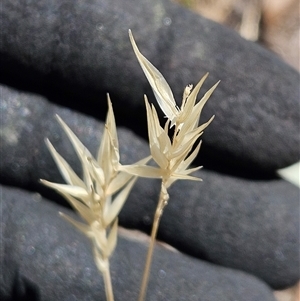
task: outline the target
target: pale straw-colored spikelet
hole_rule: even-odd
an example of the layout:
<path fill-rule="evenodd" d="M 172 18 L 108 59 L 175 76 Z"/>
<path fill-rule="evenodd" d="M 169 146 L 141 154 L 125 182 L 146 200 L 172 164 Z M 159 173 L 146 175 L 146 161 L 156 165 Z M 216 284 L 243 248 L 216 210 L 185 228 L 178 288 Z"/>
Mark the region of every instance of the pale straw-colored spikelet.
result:
<path fill-rule="evenodd" d="M 122 166 L 121 169 L 134 175 L 152 178 L 162 178 L 165 185 L 167 188 L 175 181 L 179 179 L 192 180 L 198 180 L 200 179 L 189 175 L 201 167 L 187 169 L 197 155 L 199 151 L 201 142 L 198 141 L 205 128 L 210 124 L 214 117 L 213 115 L 206 123 L 199 126 L 199 121 L 202 109 L 209 98 L 217 86 L 219 82 L 214 85 L 211 89 L 207 91 L 200 101 L 196 103 L 196 99 L 199 91 L 208 74 L 205 74 L 193 90 L 191 85 L 187 86 L 184 91 L 182 103 L 180 109 L 176 104 L 171 89 L 161 73 L 142 55 L 137 46 L 129 29 L 129 35 L 132 46 L 139 62 L 151 86 L 157 101 L 168 120 L 163 128 L 161 125 L 155 107 L 149 103 L 145 95 L 145 100 L 147 115 L 149 143 L 151 154 L 158 167 L 142 166 L 140 165 Z M 175 126 L 174 134 L 172 140 L 169 136 L 169 129 L 173 126 Z M 191 152 L 196 143 L 196 148 Z"/>
<path fill-rule="evenodd" d="M 47 139 L 46 143 L 63 177 L 67 184 L 61 184 L 40 180 L 43 184 L 54 189 L 64 196 L 86 223 L 79 222 L 62 213 L 63 217 L 91 239 L 95 261 L 98 268 L 103 274 L 107 301 L 113 301 L 113 294 L 109 268 L 109 258 L 115 249 L 117 242 L 118 215 L 124 204 L 138 176 L 143 177 L 161 179 L 161 189 L 158 203 L 154 217 L 149 248 L 139 297 L 139 301 L 143 301 L 145 297 L 156 236 L 159 224 L 163 211 L 169 200 L 168 188 L 177 180 L 187 180 L 202 181 L 191 174 L 202 167 L 188 168 L 199 153 L 201 143 L 200 138 L 204 130 L 213 121 L 214 115 L 206 123 L 199 124 L 202 109 L 217 86 L 219 82 L 207 91 L 200 101 L 196 102 L 197 95 L 208 74 L 204 75 L 194 89 L 191 84 L 184 89 L 182 102 L 180 109 L 176 104 L 171 89 L 161 73 L 140 53 L 140 52 L 129 29 L 130 40 L 138 60 L 151 86 L 159 106 L 168 119 L 165 125 L 161 127 L 156 108 L 150 103 L 145 95 L 149 143 L 151 156 L 143 159 L 131 165 L 121 165 L 117 132 L 111 101 L 108 96 L 108 112 L 104 131 L 96 160 L 66 124 L 57 116 L 59 122 L 72 144 L 81 162 L 83 173 L 83 180 L 76 174 L 63 157 L 59 154 Z M 145 164 L 152 158 L 158 166 L 149 166 Z M 174 131 L 170 139 L 169 130 L 174 127 Z"/>
<path fill-rule="evenodd" d="M 111 102 L 108 96 L 108 112 L 104 131 L 96 160 L 59 116 L 56 116 L 58 121 L 70 140 L 81 162 L 83 173 L 83 180 L 76 174 L 66 161 L 55 149 L 47 138 L 46 144 L 63 177 L 67 184 L 62 184 L 54 183 L 44 180 L 40 181 L 45 185 L 54 189 L 64 196 L 85 222 L 85 223 L 80 222 L 62 213 L 59 214 L 92 240 L 93 252 L 96 264 L 98 268 L 103 274 L 105 282 L 107 300 L 113 300 L 113 296 L 109 271 L 109 258 L 115 249 L 117 242 L 118 215 L 124 204 L 132 187 L 136 181 L 136 177 L 124 172 L 119 172 L 119 147 L 116 126 Z M 146 164 L 150 157 L 148 157 L 135 164 Z"/>
<path fill-rule="evenodd" d="M 167 82 L 157 68 L 142 55 L 137 46 L 130 30 L 129 35 L 133 49 L 142 69 L 152 88 L 155 97 L 159 106 L 167 118 L 167 121 L 162 128 L 154 105 L 149 103 L 145 95 L 145 100 L 147 115 L 148 131 L 149 143 L 151 155 L 158 166 L 154 167 L 138 164 L 140 165 L 121 166 L 121 170 L 137 176 L 152 178 L 161 178 L 161 190 L 154 218 L 151 234 L 151 238 L 147 256 L 139 298 L 139 301 L 143 301 L 145 298 L 155 240 L 159 224 L 164 208 L 167 204 L 169 199 L 168 188 L 177 180 L 194 180 L 199 181 L 202 179 L 189 175 L 202 167 L 188 168 L 197 155 L 200 149 L 201 142 L 199 139 L 206 127 L 210 124 L 214 117 L 213 115 L 206 123 L 199 125 L 200 115 L 205 104 L 217 86 L 219 82 L 207 91 L 200 101 L 196 103 L 197 96 L 200 89 L 208 75 L 204 75 L 195 88 L 190 85 L 184 89 L 182 102 L 180 109 L 176 104 L 172 91 Z M 172 138 L 169 137 L 169 128 L 175 127 Z"/>

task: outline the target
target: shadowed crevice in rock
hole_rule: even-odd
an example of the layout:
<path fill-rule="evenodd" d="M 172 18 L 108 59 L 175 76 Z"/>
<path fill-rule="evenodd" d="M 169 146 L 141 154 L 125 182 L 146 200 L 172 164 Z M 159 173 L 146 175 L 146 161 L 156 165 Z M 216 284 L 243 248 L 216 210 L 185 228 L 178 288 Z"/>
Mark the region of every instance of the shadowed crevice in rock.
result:
<path fill-rule="evenodd" d="M 39 291 L 39 288 L 31 281 L 20 275 L 19 271 L 16 271 L 15 276 L 15 280 L 14 278 L 11 294 L 11 300 L 20 301 L 40 301 L 41 299 Z"/>

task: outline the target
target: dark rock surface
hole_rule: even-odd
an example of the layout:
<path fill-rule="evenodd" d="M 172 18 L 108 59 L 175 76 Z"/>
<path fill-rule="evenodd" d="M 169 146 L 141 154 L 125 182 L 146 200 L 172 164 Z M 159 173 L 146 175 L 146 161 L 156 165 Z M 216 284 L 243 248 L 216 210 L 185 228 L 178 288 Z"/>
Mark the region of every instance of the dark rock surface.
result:
<path fill-rule="evenodd" d="M 1 301 L 13 301 L 28 300 L 32 301 L 97 300 L 105 300 L 102 277 L 95 268 L 89 241 L 69 224 L 58 216 L 58 209 L 73 215 L 65 209 L 43 199 L 37 194 L 0 186 L 3 229 L 2 227 L 0 262 L 3 274 L 0 280 L 0 287 Z M 160 246 L 156 246 L 148 292 L 149 300 L 170 300 L 243 301 L 276 301 L 271 291 L 265 284 L 254 277 L 241 272 L 213 265 L 164 248 Z M 111 260 L 111 267 L 112 281 L 115 288 L 115 300 L 136 300 L 144 261 L 143 254 L 147 253 L 145 244 L 127 236 L 119 237 L 118 246 Z"/>
<path fill-rule="evenodd" d="M 161 222 L 159 238 L 188 254 L 229 267 L 243 270 L 258 276 L 276 289 L 293 285 L 299 278 L 299 189 L 282 180 L 250 180 L 229 176 L 206 170 L 202 170 L 195 174 L 204 179 L 203 183 L 184 181 L 175 183 L 170 192 L 171 198 Z M 49 198 L 58 199 L 55 193 L 37 183 L 40 178 L 63 183 L 56 167 L 44 143 L 44 138 L 48 137 L 60 154 L 80 173 L 79 163 L 66 136 L 54 118 L 55 113 L 59 114 L 93 154 L 96 154 L 103 127 L 102 123 L 94 119 L 64 108 L 51 104 L 41 97 L 15 92 L 3 87 L 1 106 L 3 119 L 0 152 L 0 181 L 4 183 L 38 191 Z M 136 184 L 120 216 L 120 223 L 124 226 L 149 231 L 158 196 L 159 181 L 141 179 Z M 148 144 L 126 129 L 120 128 L 118 132 L 122 162 L 132 163 L 149 154 Z M 60 200 L 63 204 L 67 202 Z"/>
<path fill-rule="evenodd" d="M 91 114 L 103 118 L 106 112 L 105 92 L 112 93 L 118 121 L 140 133 L 145 132 L 143 93 L 153 96 L 150 88 L 135 58 L 129 42 L 127 31 L 131 28 L 141 50 L 158 68 L 164 75 L 174 91 L 175 97 L 180 100 L 183 89 L 189 83 L 196 83 L 208 70 L 211 74 L 205 86 L 205 90 L 218 80 L 222 81 L 203 113 L 203 120 L 207 120 L 212 114 L 216 114 L 216 119 L 206 132 L 201 158 L 206 166 L 238 173 L 242 167 L 245 173 L 251 171 L 262 175 L 273 173 L 275 169 L 281 168 L 299 160 L 299 73 L 281 61 L 278 57 L 255 44 L 243 39 L 228 29 L 192 13 L 166 0 L 135 0 L 128 2 L 114 0 L 108 2 L 104 0 L 71 1 L 65 0 L 19 1 L 13 0 L 4 2 L 1 9 L 2 41 L 0 48 L 2 69 L 0 81 L 13 86 L 47 95 L 51 100 Z"/>
<path fill-rule="evenodd" d="M 58 114 L 68 125 L 95 156 L 100 144 L 101 134 L 103 131 L 103 123 L 70 109 L 53 104 L 43 97 L 36 95 L 17 91 L 8 87 L 2 86 L 0 96 L 1 124 L 0 164 L 1 172 L 0 176 L 1 182 L 34 190 L 42 187 L 38 183 L 39 179 L 47 177 L 50 180 L 62 180 L 50 154 L 44 142 L 45 138 L 48 138 L 59 152 L 66 151 L 64 155 L 74 169 L 79 173 L 81 171 L 77 156 L 67 138 L 55 118 L 55 114 Z M 150 154 L 148 145 L 129 130 L 121 128 L 119 140 L 123 163 L 132 163 Z"/>
<path fill-rule="evenodd" d="M 264 181 L 251 181 L 218 174 L 207 170 L 203 170 L 195 175 L 204 179 L 200 184 L 188 181 L 175 183 L 170 190 L 170 200 L 162 218 L 159 233 L 159 238 L 188 254 L 225 266 L 249 272 L 261 278 L 273 287 L 279 289 L 290 286 L 300 278 L 299 265 L 299 202 L 300 196 L 298 188 L 282 180 Z M 154 211 L 158 193 L 154 196 L 152 185 L 142 179 L 137 185 L 135 190 L 121 215 L 121 223 L 139 228 L 145 229 L 147 222 L 152 221 L 152 216 L 148 213 Z M 144 206 L 140 204 L 151 195 L 151 202 Z"/>

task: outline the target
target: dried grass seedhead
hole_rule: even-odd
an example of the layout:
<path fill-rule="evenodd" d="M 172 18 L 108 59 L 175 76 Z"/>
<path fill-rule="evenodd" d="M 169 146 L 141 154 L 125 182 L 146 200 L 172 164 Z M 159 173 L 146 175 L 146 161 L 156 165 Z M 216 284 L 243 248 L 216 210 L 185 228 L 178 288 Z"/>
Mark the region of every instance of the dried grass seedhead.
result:
<path fill-rule="evenodd" d="M 137 58 L 151 86 L 158 104 L 168 119 L 163 128 L 160 124 L 158 115 L 154 106 L 150 105 L 145 95 L 145 101 L 147 113 L 148 131 L 150 149 L 152 157 L 159 167 L 158 168 L 147 166 L 133 166 L 123 167 L 123 170 L 135 175 L 146 177 L 162 178 L 166 187 L 169 187 L 176 180 L 180 179 L 201 180 L 189 175 L 193 172 L 199 169 L 200 167 L 189 169 L 188 168 L 197 155 L 199 151 L 201 143 L 199 139 L 206 127 L 210 124 L 214 117 L 213 115 L 206 123 L 198 126 L 202 110 L 207 101 L 217 86 L 219 81 L 210 89 L 205 94 L 200 101 L 196 103 L 197 96 L 208 74 L 205 74 L 193 90 L 193 85 L 187 86 L 184 90 L 181 108 L 177 106 L 171 89 L 161 73 L 142 55 L 137 46 L 130 30 L 129 35 L 131 43 Z M 174 134 L 172 139 L 169 138 L 169 128 L 175 127 Z"/>
<path fill-rule="evenodd" d="M 151 86 L 158 104 L 166 116 L 170 121 L 170 127 L 177 125 L 178 128 L 188 120 L 192 123 L 194 127 L 198 125 L 199 120 L 202 109 L 209 98 L 219 83 L 218 81 L 204 96 L 197 105 L 195 105 L 196 99 L 201 87 L 208 75 L 208 73 L 204 75 L 194 89 L 192 91 L 193 85 L 188 85 L 184 90 L 182 103 L 180 109 L 176 104 L 172 91 L 164 77 L 153 64 L 144 57 L 139 50 L 133 37 L 130 29 L 129 31 L 129 35 L 132 46 L 136 56 L 141 66 L 143 71 Z M 192 114 L 193 112 L 193 116 L 189 116 Z"/>
<path fill-rule="evenodd" d="M 107 300 L 114 301 L 109 269 L 109 258 L 115 249 L 117 242 L 118 215 L 124 204 L 138 176 L 161 179 L 161 189 L 158 204 L 155 212 L 149 249 L 146 260 L 139 300 L 143 301 L 145 297 L 156 235 L 162 213 L 169 200 L 168 188 L 178 179 L 200 181 L 202 180 L 190 174 L 202 167 L 188 168 L 199 152 L 201 144 L 200 138 L 204 130 L 213 120 L 214 115 L 206 122 L 199 125 L 202 109 L 217 86 L 219 82 L 207 91 L 199 102 L 195 102 L 200 89 L 208 75 L 204 75 L 194 89 L 191 84 L 184 89 L 182 102 L 180 108 L 177 106 L 170 87 L 162 75 L 140 52 L 129 29 L 129 37 L 138 60 L 152 88 L 157 101 L 168 121 L 161 127 L 157 112 L 153 104 L 149 104 L 147 97 L 145 96 L 150 151 L 152 155 L 131 165 L 121 165 L 120 160 L 119 145 L 115 120 L 111 102 L 108 95 L 108 111 L 102 139 L 96 159 L 92 155 L 60 117 L 55 116 L 71 142 L 81 162 L 83 174 L 82 179 L 77 175 L 62 156 L 55 149 L 47 138 L 46 144 L 63 177 L 67 184 L 54 183 L 44 180 L 40 181 L 45 185 L 54 189 L 64 196 L 86 223 L 80 222 L 62 213 L 59 213 L 78 229 L 91 239 L 95 261 L 98 268 L 103 274 Z M 157 163 L 157 167 L 145 165 L 151 158 Z M 169 130 L 174 127 L 173 138 L 169 137 Z"/>
<path fill-rule="evenodd" d="M 105 127 L 98 153 L 96 160 L 92 155 L 60 117 L 56 116 L 58 121 L 70 140 L 81 162 L 83 173 L 83 180 L 78 176 L 69 165 L 65 159 L 58 153 L 47 138 L 46 144 L 62 175 L 67 184 L 62 184 L 54 183 L 44 180 L 40 181 L 45 185 L 54 189 L 64 196 L 86 223 L 80 222 L 62 213 L 59 213 L 67 220 L 92 240 L 95 259 L 98 267 L 102 272 L 107 268 L 108 260 L 115 248 L 117 241 L 117 231 L 118 219 L 117 217 L 125 202 L 131 189 L 136 181 L 136 177 L 124 172 L 119 172 L 119 149 L 116 125 L 111 102 L 108 95 L 108 110 Z M 150 158 L 146 158 L 136 164 L 145 164 Z"/>
<path fill-rule="evenodd" d="M 192 85 L 188 85 L 184 90 L 180 109 L 176 104 L 172 91 L 167 82 L 155 66 L 142 55 L 137 46 L 130 30 L 129 35 L 133 49 L 145 75 L 151 86 L 159 106 L 168 119 L 163 128 L 160 124 L 157 112 L 153 104 L 150 105 L 145 95 L 147 116 L 149 143 L 151 155 L 158 167 L 142 165 L 121 166 L 121 169 L 133 175 L 152 178 L 161 178 L 161 189 L 152 227 L 150 245 L 148 250 L 139 298 L 138 300 L 141 301 L 145 300 L 155 241 L 159 224 L 163 211 L 169 200 L 168 188 L 177 180 L 194 180 L 198 181 L 202 179 L 189 175 L 202 167 L 188 168 L 197 155 L 200 149 L 201 143 L 199 139 L 206 127 L 210 124 L 214 117 L 213 115 L 206 123 L 199 125 L 200 118 L 203 107 L 217 86 L 219 82 L 214 85 L 209 91 L 207 91 L 200 101 L 196 103 L 196 99 L 199 91 L 208 74 L 204 75 L 194 89 Z M 172 139 L 169 136 L 169 128 L 175 127 Z"/>

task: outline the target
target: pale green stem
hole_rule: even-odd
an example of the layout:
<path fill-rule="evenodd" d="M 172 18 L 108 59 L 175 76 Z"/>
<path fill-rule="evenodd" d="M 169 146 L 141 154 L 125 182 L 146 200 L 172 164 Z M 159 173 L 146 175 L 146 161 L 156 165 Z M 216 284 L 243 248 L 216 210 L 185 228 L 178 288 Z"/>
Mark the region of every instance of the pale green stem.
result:
<path fill-rule="evenodd" d="M 114 299 L 112 285 L 110 273 L 110 270 L 108 260 L 107 261 L 107 268 L 104 269 L 102 273 L 103 273 L 104 282 L 105 288 L 106 297 L 106 301 L 114 301 Z"/>
<path fill-rule="evenodd" d="M 162 181 L 160 196 L 158 204 L 156 210 L 152 227 L 150 242 L 149 248 L 148 249 L 146 261 L 143 276 L 140 292 L 138 301 L 144 301 L 146 295 L 149 278 L 150 271 L 155 243 L 158 229 L 160 221 L 164 208 L 167 204 L 167 203 L 169 196 L 164 186 L 164 184 Z"/>

